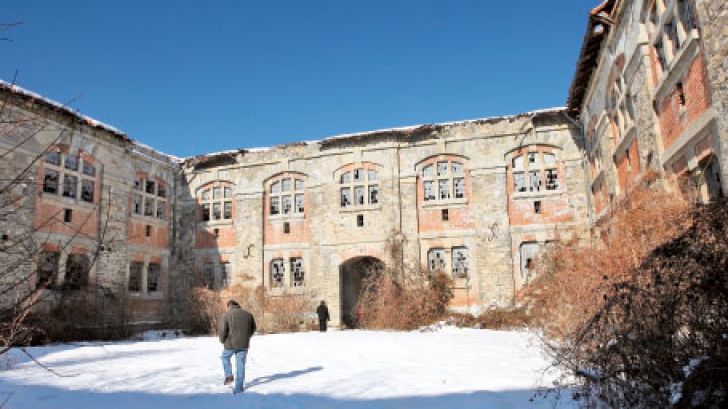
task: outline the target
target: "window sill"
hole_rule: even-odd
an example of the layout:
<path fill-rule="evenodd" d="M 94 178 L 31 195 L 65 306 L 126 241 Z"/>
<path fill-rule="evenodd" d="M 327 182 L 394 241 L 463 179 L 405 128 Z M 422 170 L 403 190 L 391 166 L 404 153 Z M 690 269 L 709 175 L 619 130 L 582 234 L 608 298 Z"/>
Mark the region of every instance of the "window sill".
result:
<path fill-rule="evenodd" d="M 349 213 L 358 212 L 367 211 L 365 212 L 374 211 L 379 211 L 383 208 L 380 204 L 377 204 L 373 205 L 365 205 L 353 206 L 355 205 L 340 208 L 338 212 Z"/>
<path fill-rule="evenodd" d="M 305 219 L 305 212 L 301 213 L 294 213 L 284 214 L 268 215 L 268 220 L 271 221 L 285 221 L 289 220 L 298 219 L 302 220 Z"/>
<path fill-rule="evenodd" d="M 212 227 L 225 226 L 225 227 L 234 225 L 233 219 L 226 219 L 222 220 L 218 220 L 204 221 L 198 222 L 198 225 L 200 225 L 203 227 Z"/>
<path fill-rule="evenodd" d="M 422 205 L 423 208 L 439 209 L 444 208 L 450 208 L 454 206 L 463 207 L 468 205 L 468 200 L 464 198 L 460 199 L 435 200 L 424 201 Z"/>
<path fill-rule="evenodd" d="M 150 224 L 160 226 L 165 226 L 169 224 L 169 221 L 166 219 L 159 219 L 155 217 L 149 216 L 145 216 L 134 213 L 132 213 L 131 218 L 136 221 L 141 221 Z"/>
<path fill-rule="evenodd" d="M 551 197 L 555 197 L 561 195 L 560 187 L 558 187 L 554 190 L 547 190 L 532 192 L 514 192 L 511 199 L 518 200 L 525 200 L 538 198 Z"/>
<path fill-rule="evenodd" d="M 76 198 L 64 196 L 57 194 L 46 192 L 41 191 L 41 196 L 42 202 L 47 203 L 51 203 L 61 205 L 66 207 L 71 206 L 79 208 L 92 208 L 96 205 L 92 202 L 88 202 L 76 197 Z"/>

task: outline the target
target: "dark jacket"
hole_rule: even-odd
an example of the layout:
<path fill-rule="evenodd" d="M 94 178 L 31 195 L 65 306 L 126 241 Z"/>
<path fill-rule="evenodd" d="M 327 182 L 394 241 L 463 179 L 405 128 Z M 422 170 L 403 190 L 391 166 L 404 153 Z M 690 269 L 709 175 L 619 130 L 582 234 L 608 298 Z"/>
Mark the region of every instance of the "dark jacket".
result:
<path fill-rule="evenodd" d="M 330 318 L 329 313 L 327 306 L 323 304 L 322 304 L 320 305 L 319 305 L 316 311 L 318 315 L 319 320 L 321 321 L 326 320 L 327 322 Z"/>
<path fill-rule="evenodd" d="M 224 344 L 225 349 L 233 350 L 248 349 L 250 339 L 256 330 L 256 324 L 252 314 L 238 306 L 233 306 L 221 317 L 219 328 L 219 341 Z"/>

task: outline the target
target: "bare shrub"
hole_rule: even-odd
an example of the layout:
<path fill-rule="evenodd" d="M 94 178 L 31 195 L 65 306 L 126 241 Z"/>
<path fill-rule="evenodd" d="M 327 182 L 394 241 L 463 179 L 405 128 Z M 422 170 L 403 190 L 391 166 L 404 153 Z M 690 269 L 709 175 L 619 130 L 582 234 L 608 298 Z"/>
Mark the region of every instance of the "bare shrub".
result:
<path fill-rule="evenodd" d="M 632 276 L 647 255 L 658 246 L 676 236 L 687 228 L 689 205 L 677 194 L 662 188 L 663 182 L 655 173 L 647 177 L 642 185 L 634 189 L 628 198 L 614 205 L 612 212 L 593 230 L 591 242 L 556 242 L 552 249 L 536 262 L 539 274 L 534 283 L 525 288 L 519 296 L 535 324 L 539 326 L 552 338 L 565 338 L 584 325 L 589 318 L 603 306 L 605 292 L 611 285 Z"/>
<path fill-rule="evenodd" d="M 541 323 L 551 337 L 546 344 L 555 362 L 576 384 L 564 377 L 562 385 L 574 388 L 583 405 L 591 407 L 724 407 L 728 401 L 728 284 L 728 207 L 725 202 L 694 210 L 676 197 L 664 192 L 644 187 L 635 192 L 632 199 L 619 205 L 612 216 L 611 223 L 601 226 L 602 236 L 590 246 L 561 244 L 540 267 L 544 268 L 541 279 L 528 291 L 527 300 L 531 308 L 539 312 Z"/>
<path fill-rule="evenodd" d="M 444 316 L 447 311 L 447 306 L 453 295 L 453 287 L 452 280 L 444 274 L 432 275 L 428 272 L 420 269 L 403 273 L 397 269 L 385 268 L 369 272 L 364 279 L 357 306 L 358 311 L 362 311 L 359 324 L 364 328 L 373 329 L 386 329 L 409 330 L 430 324 Z"/>
<path fill-rule="evenodd" d="M 189 303 L 190 307 L 188 321 L 186 330 L 192 334 L 216 334 L 217 332 L 219 319 L 225 310 L 225 302 L 222 298 L 220 292 L 211 290 L 204 287 L 197 287 L 190 290 L 189 295 Z"/>
<path fill-rule="evenodd" d="M 296 293 L 290 292 L 285 292 L 277 294 L 269 294 L 266 300 L 266 308 L 265 318 L 263 322 L 263 330 L 266 332 L 295 332 L 313 329 L 313 322 L 312 315 L 316 307 L 316 299 L 312 294 L 305 292 Z"/>
<path fill-rule="evenodd" d="M 220 291 L 211 290 L 203 287 L 194 288 L 190 291 L 189 299 L 191 310 L 194 314 L 189 316 L 189 321 L 184 325 L 189 332 L 200 334 L 216 334 L 220 318 L 226 309 L 225 304 L 231 298 L 239 302 L 241 307 L 252 313 L 256 320 L 257 331 L 261 333 L 278 332 L 295 332 L 304 329 L 311 329 L 311 320 L 307 318 L 315 309 L 315 296 L 308 292 L 281 292 L 271 293 L 263 286 L 251 287 L 236 285 Z"/>

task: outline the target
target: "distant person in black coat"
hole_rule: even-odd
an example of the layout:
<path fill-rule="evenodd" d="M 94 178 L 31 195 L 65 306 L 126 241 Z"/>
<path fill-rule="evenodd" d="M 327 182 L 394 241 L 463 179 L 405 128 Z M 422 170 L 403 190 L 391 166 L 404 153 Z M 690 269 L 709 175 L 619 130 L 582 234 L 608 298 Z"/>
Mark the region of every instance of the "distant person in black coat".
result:
<path fill-rule="evenodd" d="M 322 300 L 316 311 L 318 316 L 319 324 L 319 328 L 321 332 L 325 332 L 327 329 L 327 323 L 330 319 L 329 312 L 327 307 L 325 301 Z"/>

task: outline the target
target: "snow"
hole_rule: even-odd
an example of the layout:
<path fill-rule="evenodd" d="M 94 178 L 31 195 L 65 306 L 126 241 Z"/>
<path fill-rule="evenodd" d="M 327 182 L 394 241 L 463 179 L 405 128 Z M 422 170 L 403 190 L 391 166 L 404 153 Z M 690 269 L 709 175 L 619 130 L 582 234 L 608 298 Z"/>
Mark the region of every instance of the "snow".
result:
<path fill-rule="evenodd" d="M 127 342 L 67 344 L 27 348 L 28 352 L 43 365 L 59 375 L 49 372 L 18 350 L 13 350 L 9 362 L 11 369 L 0 373 L 0 403 L 7 400 L 3 407 L 8 409 L 79 408 L 240 408 L 341 408 L 354 409 L 377 408 L 547 408 L 565 404 L 535 394 L 540 388 L 548 387 L 556 374 L 543 370 L 549 365 L 538 346 L 538 339 L 530 332 L 465 329 L 447 326 L 434 326 L 425 331 L 396 332 L 351 330 L 286 334 L 257 335 L 252 339 L 247 364 L 245 394 L 233 395 L 230 386 L 222 386 L 223 376 L 219 356 L 222 348 L 216 337 L 178 337 L 171 331 Z"/>

